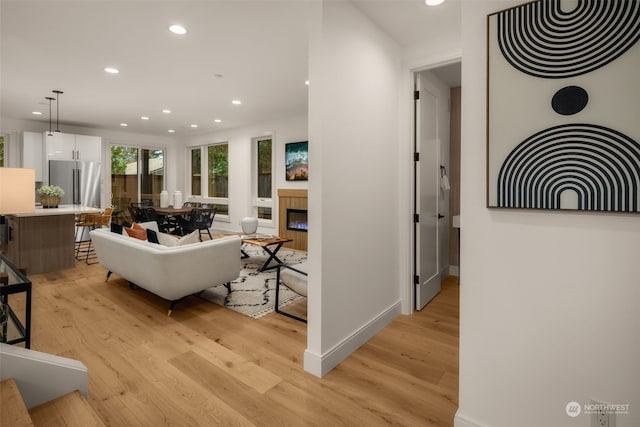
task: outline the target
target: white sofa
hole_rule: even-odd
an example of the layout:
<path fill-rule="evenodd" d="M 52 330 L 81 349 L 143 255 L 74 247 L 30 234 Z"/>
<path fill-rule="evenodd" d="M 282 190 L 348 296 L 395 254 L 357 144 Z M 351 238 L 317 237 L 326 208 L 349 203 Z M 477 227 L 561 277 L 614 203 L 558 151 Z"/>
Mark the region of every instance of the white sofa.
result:
<path fill-rule="evenodd" d="M 170 247 L 111 232 L 109 229 L 95 229 L 90 234 L 100 264 L 108 270 L 107 281 L 112 272 L 126 279 L 132 284 L 145 289 L 171 302 L 168 315 L 170 315 L 176 303 L 182 298 L 222 283 L 230 290 L 230 282 L 239 276 L 241 265 L 240 251 L 241 243 L 239 236 L 232 236 L 190 244 Z"/>

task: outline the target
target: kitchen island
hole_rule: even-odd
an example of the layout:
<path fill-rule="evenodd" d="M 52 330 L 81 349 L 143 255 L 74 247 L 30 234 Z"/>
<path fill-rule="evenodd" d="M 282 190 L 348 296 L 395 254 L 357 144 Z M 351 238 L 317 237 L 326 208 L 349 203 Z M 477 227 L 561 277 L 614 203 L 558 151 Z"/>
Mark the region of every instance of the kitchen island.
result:
<path fill-rule="evenodd" d="M 7 257 L 13 264 L 20 268 L 25 268 L 28 275 L 43 273 L 72 268 L 75 266 L 75 218 L 78 214 L 94 212 L 100 212 L 101 209 L 74 205 L 62 205 L 57 208 L 45 208 L 37 207 L 34 212 L 8 215 L 8 234 Z"/>

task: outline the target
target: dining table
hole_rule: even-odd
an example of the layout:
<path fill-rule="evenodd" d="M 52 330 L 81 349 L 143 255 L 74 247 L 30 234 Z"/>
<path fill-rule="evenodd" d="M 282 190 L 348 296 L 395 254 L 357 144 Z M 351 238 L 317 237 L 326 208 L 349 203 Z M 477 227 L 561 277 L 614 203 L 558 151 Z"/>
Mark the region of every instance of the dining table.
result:
<path fill-rule="evenodd" d="M 153 208 L 158 215 L 171 216 L 189 215 L 194 207 L 175 207 L 171 206 L 167 207 L 161 207 L 153 206 Z"/>
<path fill-rule="evenodd" d="M 166 232 L 173 234 L 184 235 L 184 228 L 189 219 L 184 219 L 184 215 L 190 215 L 192 211 L 193 207 L 186 206 L 176 207 L 171 206 L 167 207 L 162 207 L 152 206 L 157 215 L 165 217 L 165 221 L 159 221 L 159 224 L 163 224 L 166 229 Z"/>

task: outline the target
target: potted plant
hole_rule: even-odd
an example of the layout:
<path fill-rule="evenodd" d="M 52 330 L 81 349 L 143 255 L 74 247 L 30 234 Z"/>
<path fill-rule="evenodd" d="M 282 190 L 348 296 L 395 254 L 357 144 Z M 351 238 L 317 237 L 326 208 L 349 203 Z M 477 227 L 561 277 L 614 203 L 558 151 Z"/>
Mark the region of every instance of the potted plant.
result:
<path fill-rule="evenodd" d="M 64 191 L 61 187 L 53 185 L 55 186 L 45 186 L 41 187 L 38 191 L 43 208 L 57 208 L 61 201 L 61 197 L 64 195 Z"/>

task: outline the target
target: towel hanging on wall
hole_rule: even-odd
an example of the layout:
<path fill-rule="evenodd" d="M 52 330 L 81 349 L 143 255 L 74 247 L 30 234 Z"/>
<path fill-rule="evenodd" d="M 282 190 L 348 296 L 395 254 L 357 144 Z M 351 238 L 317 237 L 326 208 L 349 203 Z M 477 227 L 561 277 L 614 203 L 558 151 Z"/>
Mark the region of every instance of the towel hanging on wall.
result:
<path fill-rule="evenodd" d="M 443 191 L 449 191 L 450 189 L 450 184 L 445 167 L 441 165 L 440 168 L 441 176 L 440 185 Z"/>

